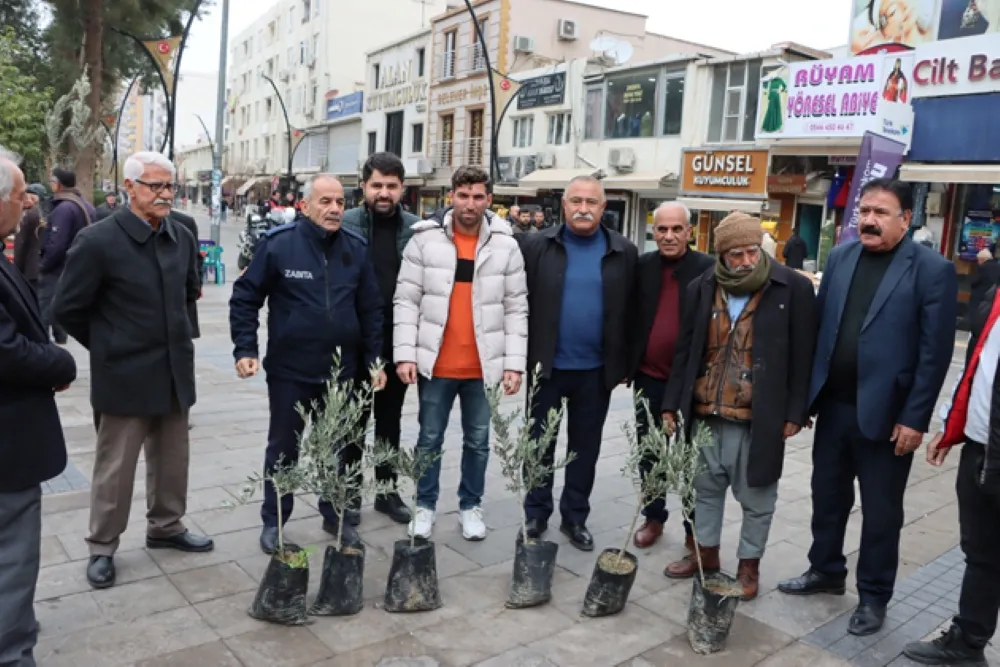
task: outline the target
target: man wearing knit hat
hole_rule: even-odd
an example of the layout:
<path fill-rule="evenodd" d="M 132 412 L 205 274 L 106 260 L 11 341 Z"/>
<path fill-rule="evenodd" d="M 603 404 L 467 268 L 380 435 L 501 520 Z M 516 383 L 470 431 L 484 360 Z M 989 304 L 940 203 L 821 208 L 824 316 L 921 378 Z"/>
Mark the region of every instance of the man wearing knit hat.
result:
<path fill-rule="evenodd" d="M 701 453 L 705 469 L 696 480 L 695 531 L 704 572 L 717 572 L 720 567 L 720 544 L 726 495 L 728 487 L 744 510 L 738 552 L 739 564 L 737 574 L 744 601 L 757 597 L 759 569 L 774 512 L 786 441 L 797 434 L 808 422 L 808 395 L 817 316 L 813 286 L 807 278 L 773 260 L 761 247 L 764 235 L 759 219 L 737 211 L 724 219 L 715 230 L 716 267 L 689 285 L 687 298 L 690 308 L 677 349 L 662 408 L 665 427 L 672 431 L 681 415 L 689 438 L 696 421 L 708 426 L 714 442 Z M 697 560 L 690 554 L 665 568 L 669 578 L 690 578 L 698 572 Z"/>

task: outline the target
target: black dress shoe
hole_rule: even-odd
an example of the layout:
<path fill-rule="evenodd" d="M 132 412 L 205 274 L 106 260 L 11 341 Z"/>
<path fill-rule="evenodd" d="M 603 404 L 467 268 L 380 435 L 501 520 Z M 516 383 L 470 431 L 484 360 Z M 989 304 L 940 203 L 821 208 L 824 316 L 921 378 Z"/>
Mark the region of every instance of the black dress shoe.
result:
<path fill-rule="evenodd" d="M 350 544 L 357 544 L 361 542 L 360 536 L 356 529 L 349 522 L 345 521 L 343 528 L 343 533 L 341 537 L 341 543 L 345 545 Z M 323 530 L 335 538 L 340 531 L 337 521 L 328 521 L 324 519 L 322 526 Z"/>
<path fill-rule="evenodd" d="M 542 519 L 528 519 L 526 523 L 527 533 L 527 537 L 532 540 L 541 538 L 548 529 L 547 521 Z"/>
<path fill-rule="evenodd" d="M 393 521 L 400 524 L 407 524 L 412 520 L 412 515 L 409 509 L 400 497 L 398 493 L 392 493 L 385 496 L 381 496 L 377 497 L 374 503 L 374 510 L 387 516 Z"/>
<path fill-rule="evenodd" d="M 116 572 L 113 557 L 109 556 L 91 556 L 86 573 L 89 584 L 96 589 L 105 589 L 114 585 L 116 576 Z"/>
<path fill-rule="evenodd" d="M 966 639 L 959 627 L 953 624 L 950 628 L 939 637 L 929 642 L 914 642 L 906 645 L 903 651 L 904 656 L 918 663 L 928 665 L 947 665 L 965 667 L 989 667 L 982 647 L 976 648 L 967 643 Z"/>
<path fill-rule="evenodd" d="M 147 549 L 173 549 L 185 552 L 197 553 L 213 551 L 214 547 L 214 541 L 210 538 L 196 535 L 186 530 L 184 532 L 165 538 L 155 538 L 147 536 L 146 545 Z"/>
<path fill-rule="evenodd" d="M 593 537 L 589 531 L 584 525 L 562 523 L 559 530 L 568 537 L 572 546 L 583 551 L 592 551 L 594 547 Z"/>
<path fill-rule="evenodd" d="M 841 579 L 834 579 L 810 569 L 800 577 L 783 581 L 778 584 L 778 590 L 784 594 L 805 596 L 824 593 L 834 595 L 844 595 L 846 591 L 845 581 Z"/>
<path fill-rule="evenodd" d="M 275 526 L 264 526 L 259 540 L 261 549 L 265 554 L 272 555 L 277 551 L 279 542 L 278 537 L 278 528 Z M 284 544 L 285 550 L 291 550 L 296 551 L 300 549 L 298 545 L 285 539 Z"/>
<path fill-rule="evenodd" d="M 885 619 L 886 611 L 885 606 L 867 603 L 860 603 L 849 620 L 848 629 L 849 633 L 856 636 L 866 636 L 871 635 L 879 631 L 882 627 Z"/>

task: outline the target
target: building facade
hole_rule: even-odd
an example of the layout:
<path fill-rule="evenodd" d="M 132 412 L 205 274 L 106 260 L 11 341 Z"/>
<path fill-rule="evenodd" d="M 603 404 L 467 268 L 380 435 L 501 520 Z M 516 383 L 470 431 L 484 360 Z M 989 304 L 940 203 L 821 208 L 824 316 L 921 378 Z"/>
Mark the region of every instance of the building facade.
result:
<path fill-rule="evenodd" d="M 366 52 L 375 33 L 369 27 L 377 26 L 377 38 L 390 40 L 406 34 L 446 7 L 446 0 L 425 0 L 421 3 L 386 0 L 335 4 L 329 0 L 281 0 L 231 41 L 228 77 L 228 107 L 230 130 L 227 144 L 232 157 L 231 169 L 253 180 L 288 172 L 288 124 L 293 130 L 293 171 L 302 177 L 325 168 L 330 152 L 329 105 L 337 99 L 363 90 L 366 78 Z M 351 162 L 356 161 L 357 149 L 355 143 Z"/>
<path fill-rule="evenodd" d="M 427 122 L 431 32 L 429 28 L 368 53 L 361 133 L 357 156 L 359 165 L 373 152 L 386 151 L 396 154 L 403 160 L 407 175 L 404 202 L 413 211 L 420 211 L 420 191 L 433 172 L 427 149 Z M 435 193 L 430 192 L 431 206 L 436 200 Z"/>
<path fill-rule="evenodd" d="M 531 79 L 529 104 L 539 104 L 537 113 L 513 102 L 505 117 L 498 114 L 498 155 L 507 181 L 517 176 L 519 191 L 508 190 L 511 196 L 534 197 L 540 192 L 544 208 L 551 208 L 561 188 L 542 187 L 556 183 L 520 183 L 538 164 L 537 152 L 553 153 L 552 168 L 576 171 L 593 167 L 574 150 L 583 141 L 585 96 L 579 82 L 589 60 L 597 59 L 609 66 L 628 62 L 651 61 L 681 52 L 693 56 L 726 55 L 725 51 L 646 32 L 646 16 L 562 0 L 481 0 L 473 3 L 479 23 L 478 30 L 464 6 L 450 10 L 432 20 L 430 82 L 428 112 L 429 156 L 434 171 L 427 184 L 442 193 L 447 188 L 451 172 L 460 165 L 471 164 L 488 168 L 493 155 L 489 66 L 521 84 Z M 560 117 L 563 124 L 557 150 L 549 150 L 547 141 L 549 116 L 556 134 Z M 481 30 L 489 49 L 484 53 L 476 36 Z M 558 84 L 566 87 L 561 93 L 554 90 Z M 550 164 L 549 158 L 541 158 L 544 165 Z"/>
<path fill-rule="evenodd" d="M 201 142 L 175 149 L 175 164 L 177 171 L 177 182 L 182 186 L 178 196 L 189 205 L 194 204 L 208 205 L 211 201 L 213 158 L 212 147 L 207 141 Z"/>

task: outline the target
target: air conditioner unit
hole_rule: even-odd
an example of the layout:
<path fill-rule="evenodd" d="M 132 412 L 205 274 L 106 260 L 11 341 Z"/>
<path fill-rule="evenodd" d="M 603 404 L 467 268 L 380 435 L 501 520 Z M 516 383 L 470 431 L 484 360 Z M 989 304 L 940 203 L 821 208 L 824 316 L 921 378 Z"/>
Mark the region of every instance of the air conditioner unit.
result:
<path fill-rule="evenodd" d="M 288 70 L 281 70 L 279 73 L 278 77 L 280 81 L 286 82 L 289 80 L 290 76 Z"/>
<path fill-rule="evenodd" d="M 623 172 L 629 172 L 634 169 L 636 160 L 634 151 L 629 148 L 618 148 L 609 150 L 609 166 Z"/>
<path fill-rule="evenodd" d="M 305 117 L 310 118 L 314 117 L 315 113 L 315 109 L 310 107 L 305 109 L 304 113 Z"/>
<path fill-rule="evenodd" d="M 555 165 L 555 155 L 551 152 L 539 152 L 536 157 L 536 168 L 542 169 L 553 168 Z"/>
<path fill-rule="evenodd" d="M 306 63 L 307 67 L 312 68 L 314 68 L 316 64 L 316 58 L 313 54 L 307 58 Z"/>
<path fill-rule="evenodd" d="M 423 175 L 432 174 L 434 170 L 433 164 L 431 160 L 427 158 L 418 158 L 417 163 L 417 173 Z"/>
<path fill-rule="evenodd" d="M 576 21 L 568 19 L 560 19 L 558 23 L 557 31 L 559 40 L 570 41 L 575 41 L 578 37 L 578 26 Z"/>
<path fill-rule="evenodd" d="M 535 46 L 533 38 L 525 36 L 516 36 L 514 40 L 514 48 L 515 52 L 529 54 L 534 52 Z"/>

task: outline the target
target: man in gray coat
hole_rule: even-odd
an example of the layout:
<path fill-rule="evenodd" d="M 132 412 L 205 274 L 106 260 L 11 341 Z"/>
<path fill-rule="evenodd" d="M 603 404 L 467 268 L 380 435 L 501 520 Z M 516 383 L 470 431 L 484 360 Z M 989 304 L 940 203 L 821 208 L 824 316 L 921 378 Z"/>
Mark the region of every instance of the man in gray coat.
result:
<path fill-rule="evenodd" d="M 146 152 L 133 155 L 125 164 L 125 187 L 129 194 L 129 207 L 80 232 L 69 254 L 53 307 L 60 324 L 90 352 L 92 407 L 100 416 L 92 486 L 89 546 L 91 557 L 86 576 L 94 588 L 107 588 L 115 583 L 114 552 L 127 525 L 139 452 L 144 448 L 147 471 L 147 548 L 169 548 L 196 553 L 213 549 L 212 540 L 189 533 L 181 521 L 186 511 L 189 451 L 188 416 L 195 399 L 193 328 L 188 309 L 200 294 L 196 241 L 187 229 L 170 216 L 176 169 L 162 154 Z"/>

